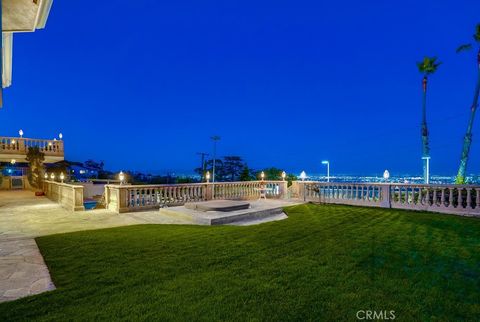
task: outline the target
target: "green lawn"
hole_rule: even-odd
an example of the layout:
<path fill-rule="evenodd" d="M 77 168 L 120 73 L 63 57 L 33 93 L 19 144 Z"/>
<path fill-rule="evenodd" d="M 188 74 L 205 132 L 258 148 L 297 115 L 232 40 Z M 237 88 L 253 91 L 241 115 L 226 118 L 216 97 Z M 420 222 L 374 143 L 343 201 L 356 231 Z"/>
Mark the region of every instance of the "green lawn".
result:
<path fill-rule="evenodd" d="M 453 216 L 345 206 L 302 205 L 287 208 L 288 220 L 245 227 L 223 226 L 215 227 L 197 226 L 143 225 L 48 236 L 36 239 L 58 290 L 0 305 L 0 321 L 35 319 L 61 321 L 72 319 L 88 320 L 97 319 L 151 320 L 156 319 L 185 321 L 246 320 L 317 320 L 354 321 L 357 310 L 394 310 L 397 321 L 428 320 L 476 320 L 480 315 L 480 220 Z"/>

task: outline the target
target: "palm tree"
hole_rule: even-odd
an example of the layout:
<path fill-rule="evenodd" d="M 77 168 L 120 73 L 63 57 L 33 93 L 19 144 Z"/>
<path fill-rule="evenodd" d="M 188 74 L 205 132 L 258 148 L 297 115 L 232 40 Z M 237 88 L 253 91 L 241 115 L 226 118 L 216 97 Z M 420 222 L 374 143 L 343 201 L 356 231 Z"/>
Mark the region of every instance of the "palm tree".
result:
<path fill-rule="evenodd" d="M 29 164 L 28 175 L 27 177 L 31 186 L 38 189 L 42 189 L 43 175 L 44 170 L 43 163 L 45 159 L 44 153 L 40 151 L 39 147 L 29 147 L 27 154 L 26 159 Z"/>
<path fill-rule="evenodd" d="M 460 163 L 456 179 L 456 184 L 465 184 L 465 179 L 467 166 L 469 154 L 472 138 L 472 131 L 475 114 L 478 105 L 478 101 L 480 90 L 480 23 L 476 25 L 475 35 L 473 35 L 474 41 L 478 44 L 477 61 L 477 73 L 478 73 L 476 86 L 468 124 L 466 134 L 465 134 L 463 146 Z M 472 49 L 472 44 L 464 44 L 457 49 L 457 53 L 466 50 Z"/>
<path fill-rule="evenodd" d="M 417 62 L 418 69 L 423 75 L 423 79 L 422 83 L 423 89 L 422 117 L 421 131 L 422 143 L 423 169 L 423 173 L 424 183 L 428 182 L 427 173 L 427 162 L 426 158 L 430 157 L 430 152 L 428 134 L 429 136 L 426 117 L 426 104 L 427 88 L 428 76 L 434 73 L 438 68 L 441 62 L 437 62 L 437 57 L 425 57 L 422 62 Z"/>

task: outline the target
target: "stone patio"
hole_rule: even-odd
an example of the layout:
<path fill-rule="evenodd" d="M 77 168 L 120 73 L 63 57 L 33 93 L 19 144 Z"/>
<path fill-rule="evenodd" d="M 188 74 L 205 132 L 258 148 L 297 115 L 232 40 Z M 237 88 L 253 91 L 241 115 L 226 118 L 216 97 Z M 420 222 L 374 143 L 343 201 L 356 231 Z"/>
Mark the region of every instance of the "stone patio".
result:
<path fill-rule="evenodd" d="M 160 215 L 156 212 L 145 212 L 131 213 L 119 215 L 113 212 L 105 210 L 96 210 L 81 212 L 70 212 L 44 197 L 35 197 L 32 191 L 0 191 L 0 302 L 12 300 L 29 295 L 41 293 L 55 288 L 52 282 L 47 268 L 36 244 L 34 238 L 38 236 L 77 231 L 140 224 L 192 224 L 190 222 L 181 218 L 174 218 Z"/>
<path fill-rule="evenodd" d="M 173 216 L 169 214 L 163 214 L 158 211 L 135 212 L 118 214 L 112 211 L 103 209 L 79 212 L 67 211 L 59 205 L 44 197 L 35 197 L 32 191 L 0 191 L 0 302 L 7 301 L 55 289 L 52 282 L 46 265 L 35 242 L 34 237 L 52 234 L 139 224 L 195 224 L 193 220 L 187 216 Z M 277 214 L 268 218 L 254 219 L 250 221 L 242 221 L 237 225 L 248 225 L 287 218 L 284 214 Z M 263 207 L 277 207 L 281 205 L 286 206 L 292 203 L 275 200 L 263 200 Z"/>

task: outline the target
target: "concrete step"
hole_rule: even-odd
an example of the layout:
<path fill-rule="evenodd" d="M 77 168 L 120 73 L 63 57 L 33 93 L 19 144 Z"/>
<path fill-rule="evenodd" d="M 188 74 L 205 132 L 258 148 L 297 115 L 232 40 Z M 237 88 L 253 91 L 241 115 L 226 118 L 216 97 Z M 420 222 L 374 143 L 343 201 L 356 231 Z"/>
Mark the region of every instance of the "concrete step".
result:
<path fill-rule="evenodd" d="M 257 209 L 253 208 L 227 212 L 219 211 L 198 211 L 181 206 L 179 207 L 161 208 L 159 211 L 160 214 L 173 217 L 185 219 L 197 224 L 208 225 L 220 225 L 227 224 L 244 223 L 248 224 L 249 221 L 261 223 L 266 218 L 278 216 L 283 214 L 283 207 L 278 207 L 266 209 Z M 276 220 L 273 217 L 272 220 Z"/>

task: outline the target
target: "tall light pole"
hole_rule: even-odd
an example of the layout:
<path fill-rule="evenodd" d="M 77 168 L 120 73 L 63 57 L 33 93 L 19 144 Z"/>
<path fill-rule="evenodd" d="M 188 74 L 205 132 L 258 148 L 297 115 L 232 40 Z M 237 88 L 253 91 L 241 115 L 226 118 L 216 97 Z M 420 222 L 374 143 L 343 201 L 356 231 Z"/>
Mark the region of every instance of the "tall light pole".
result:
<path fill-rule="evenodd" d="M 207 156 L 210 154 L 202 152 L 197 152 L 197 154 L 201 156 L 201 160 L 202 178 L 201 178 L 203 182 L 206 172 L 206 167 L 205 160 L 205 156 Z"/>
<path fill-rule="evenodd" d="M 425 184 L 429 184 L 429 176 L 430 178 L 429 169 L 429 165 L 431 157 L 430 156 L 426 156 L 421 158 L 426 161 L 426 177 L 424 181 Z"/>
<path fill-rule="evenodd" d="M 330 165 L 329 161 L 325 161 L 327 160 L 323 161 L 322 160 L 322 164 L 327 165 L 327 182 L 330 182 Z"/>
<path fill-rule="evenodd" d="M 211 137 L 211 141 L 212 139 L 214 144 L 213 155 L 213 164 L 212 179 L 212 183 L 215 183 L 215 173 L 216 155 L 216 151 L 217 141 L 219 141 L 221 139 L 220 136 L 215 135 Z"/>

